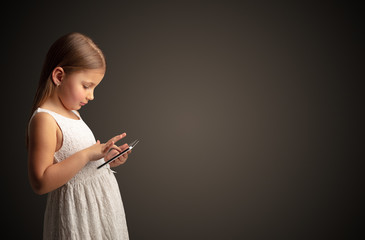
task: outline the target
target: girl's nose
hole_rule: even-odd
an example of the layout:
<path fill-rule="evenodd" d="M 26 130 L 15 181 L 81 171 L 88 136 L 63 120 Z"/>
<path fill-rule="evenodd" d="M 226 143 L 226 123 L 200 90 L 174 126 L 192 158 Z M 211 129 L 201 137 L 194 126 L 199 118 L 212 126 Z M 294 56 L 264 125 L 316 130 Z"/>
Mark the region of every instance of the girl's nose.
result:
<path fill-rule="evenodd" d="M 93 92 L 90 92 L 87 97 L 88 100 L 90 101 L 94 99 L 94 95 Z"/>

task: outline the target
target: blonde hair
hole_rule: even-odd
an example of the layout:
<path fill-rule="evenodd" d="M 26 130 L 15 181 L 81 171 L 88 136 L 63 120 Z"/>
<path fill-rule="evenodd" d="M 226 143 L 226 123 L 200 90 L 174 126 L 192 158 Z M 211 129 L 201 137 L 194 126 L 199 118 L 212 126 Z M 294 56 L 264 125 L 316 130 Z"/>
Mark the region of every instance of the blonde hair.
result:
<path fill-rule="evenodd" d="M 74 32 L 76 33 L 70 33 L 61 37 L 52 44 L 46 56 L 41 73 L 36 93 L 34 98 L 29 120 L 36 109 L 42 105 L 53 93 L 56 87 L 51 77 L 53 70 L 57 67 L 62 67 L 66 74 L 76 71 L 88 69 L 106 69 L 106 63 L 104 55 L 97 45 L 88 37 L 80 33 Z M 28 129 L 27 131 L 27 143 L 28 141 Z"/>

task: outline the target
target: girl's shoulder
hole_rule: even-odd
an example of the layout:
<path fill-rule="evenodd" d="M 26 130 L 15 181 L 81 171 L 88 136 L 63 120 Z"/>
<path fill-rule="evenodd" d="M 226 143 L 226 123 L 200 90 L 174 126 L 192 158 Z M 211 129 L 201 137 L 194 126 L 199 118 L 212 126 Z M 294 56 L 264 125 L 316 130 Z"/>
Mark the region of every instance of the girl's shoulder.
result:
<path fill-rule="evenodd" d="M 42 151 L 53 155 L 57 151 L 61 148 L 62 144 L 62 133 L 58 130 L 58 126 L 55 120 L 52 115 L 46 112 L 36 112 L 30 121 L 28 131 L 28 148 L 29 152 L 38 152 Z"/>
<path fill-rule="evenodd" d="M 49 130 L 58 128 L 57 127 L 57 124 L 55 120 L 52 115 L 46 112 L 38 112 L 34 114 L 29 123 L 29 128 L 30 132 L 39 131 L 43 131 L 47 129 Z"/>

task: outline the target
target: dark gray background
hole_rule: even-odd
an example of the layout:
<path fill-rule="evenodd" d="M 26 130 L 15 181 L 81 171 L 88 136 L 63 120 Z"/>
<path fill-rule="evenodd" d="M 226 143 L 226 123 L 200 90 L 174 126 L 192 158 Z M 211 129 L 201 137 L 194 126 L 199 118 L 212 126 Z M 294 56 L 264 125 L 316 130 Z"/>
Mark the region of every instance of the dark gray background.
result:
<path fill-rule="evenodd" d="M 364 40 L 363 9 L 353 4 L 334 1 L 289 1 L 285 2 L 239 1 L 146 1 L 91 2 L 61 1 L 55 2 L 46 1 L 25 5 L 16 3 L 2 7 L 2 95 L 2 209 L 3 227 L 13 235 L 25 235 L 29 239 L 41 239 L 46 196 L 38 196 L 31 191 L 27 176 L 27 157 L 24 142 L 25 129 L 45 54 L 52 43 L 60 36 L 73 31 L 78 31 L 90 36 L 105 52 L 108 67 L 106 76 L 95 92 L 95 100 L 80 111 L 85 121 L 94 132 L 97 139 L 104 141 L 117 134 L 127 132 L 128 143 L 138 137 L 142 140 L 125 165 L 119 167 L 116 174 L 124 202 L 131 239 L 357 239 L 363 231 L 364 208 L 363 163 L 363 99 L 359 81 L 363 80 L 364 58 Z"/>

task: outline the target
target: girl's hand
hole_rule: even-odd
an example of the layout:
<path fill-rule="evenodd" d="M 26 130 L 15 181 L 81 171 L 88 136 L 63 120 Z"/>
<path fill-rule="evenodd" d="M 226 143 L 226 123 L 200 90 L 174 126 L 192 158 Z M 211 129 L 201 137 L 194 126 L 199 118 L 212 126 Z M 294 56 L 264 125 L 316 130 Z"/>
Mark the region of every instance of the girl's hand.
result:
<path fill-rule="evenodd" d="M 125 163 L 128 158 L 128 156 L 131 152 L 133 150 L 130 150 L 119 157 L 113 161 L 109 163 L 110 167 L 116 167 L 120 165 Z M 105 160 L 106 161 L 107 161 L 119 153 L 123 151 L 129 147 L 128 144 L 125 144 L 121 146 L 120 145 L 118 150 L 114 148 L 106 155 Z"/>
<path fill-rule="evenodd" d="M 87 149 L 89 156 L 90 161 L 93 161 L 98 160 L 105 157 L 109 152 L 112 152 L 111 149 L 115 149 L 119 151 L 123 151 L 120 148 L 115 145 L 115 143 L 126 136 L 126 133 L 122 133 L 124 134 L 118 135 L 112 138 L 104 144 L 101 144 L 99 140 L 93 145 Z"/>

